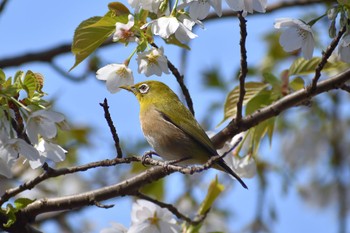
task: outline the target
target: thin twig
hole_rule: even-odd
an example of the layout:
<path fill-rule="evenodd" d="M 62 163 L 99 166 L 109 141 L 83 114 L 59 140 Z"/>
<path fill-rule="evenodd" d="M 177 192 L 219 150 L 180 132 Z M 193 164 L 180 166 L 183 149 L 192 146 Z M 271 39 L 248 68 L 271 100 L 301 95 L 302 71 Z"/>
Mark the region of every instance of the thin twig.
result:
<path fill-rule="evenodd" d="M 253 127 L 266 120 L 278 115 L 286 110 L 299 105 L 300 103 L 312 98 L 312 97 L 331 90 L 340 88 L 346 82 L 350 80 L 350 68 L 344 71 L 325 80 L 318 82 L 315 92 L 309 93 L 307 89 L 302 89 L 298 91 L 294 92 L 263 108 L 258 110 L 251 114 L 245 117 L 237 124 L 233 120 L 223 129 L 214 136 L 211 139 L 216 149 L 217 148 L 222 148 L 225 142 L 230 139 L 234 136 L 241 132 L 245 131 Z"/>
<path fill-rule="evenodd" d="M 312 83 L 308 88 L 310 93 L 314 91 L 315 91 L 317 84 L 318 81 L 321 76 L 321 72 L 324 67 L 326 64 L 329 58 L 335 49 L 346 30 L 346 26 L 344 26 L 338 33 L 338 34 L 332 41 L 323 54 L 322 58 L 320 62 L 317 66 L 315 70 L 315 74 L 313 80 L 312 78 Z"/>
<path fill-rule="evenodd" d="M 44 172 L 35 178 L 24 183 L 19 186 L 5 191 L 5 192 L 0 198 L 0 206 L 11 198 L 20 193 L 26 190 L 30 190 L 40 183 L 50 178 L 58 177 L 58 176 L 70 174 L 80 172 L 99 167 L 103 167 L 114 166 L 118 164 L 122 164 L 134 162 L 137 162 L 141 160 L 141 158 L 133 157 L 127 158 L 116 158 L 112 160 L 103 160 L 86 164 L 85 165 L 70 167 L 71 168 L 51 169 Z"/>
<path fill-rule="evenodd" d="M 8 0 L 2 0 L 1 4 L 0 5 L 0 13 L 2 13 L 5 8 L 5 7 L 8 2 Z"/>
<path fill-rule="evenodd" d="M 4 68 L 6 67 L 19 66 L 26 63 L 35 61 L 50 62 L 57 56 L 66 53 L 71 52 L 71 43 L 63 43 L 63 44 L 56 46 L 37 52 L 23 53 L 0 59 L 0 67 Z M 274 12 L 280 10 L 291 7 L 308 6 L 316 4 L 330 3 L 334 0 L 298 0 L 294 1 L 284 1 L 269 5 L 266 10 L 266 13 Z M 216 13 L 212 13 L 208 15 L 204 21 L 209 21 L 231 17 L 236 16 L 236 12 L 229 9 L 222 12 L 222 16 L 218 17 Z M 108 40 L 100 46 L 103 47 L 113 45 L 117 45 L 119 44 L 113 43 L 112 39 L 108 39 Z M 248 15 L 251 17 L 255 17 L 261 15 L 257 13 Z"/>
<path fill-rule="evenodd" d="M 206 215 L 196 217 L 195 220 L 193 220 L 180 212 L 176 207 L 170 204 L 159 201 L 138 191 L 133 195 L 140 198 L 151 202 L 161 207 L 161 208 L 165 208 L 169 210 L 171 212 L 178 218 L 183 220 L 192 225 L 197 225 L 202 222 L 205 218 Z"/>
<path fill-rule="evenodd" d="M 241 66 L 239 78 L 240 91 L 239 92 L 239 98 L 237 104 L 237 112 L 235 121 L 238 122 L 242 119 L 242 112 L 243 104 L 245 93 L 245 79 L 248 72 L 247 58 L 246 43 L 247 31 L 245 18 L 242 16 L 242 12 L 238 12 L 238 17 L 240 24 L 239 23 L 240 29 L 240 36 L 241 34 L 240 43 L 240 52 L 241 56 L 240 65 Z"/>
<path fill-rule="evenodd" d="M 193 116 L 195 115 L 192 98 L 191 97 L 188 89 L 184 83 L 184 76 L 180 74 L 180 73 L 176 67 L 172 64 L 168 58 L 167 59 L 167 63 L 170 70 L 176 79 L 178 83 L 179 84 L 186 101 L 187 105 Z M 154 42 L 150 44 L 155 48 L 159 48 L 158 47 Z"/>
<path fill-rule="evenodd" d="M 109 112 L 109 108 L 108 103 L 106 98 L 105 98 L 103 103 L 100 103 L 100 106 L 103 107 L 104 111 L 104 115 L 109 127 L 112 134 L 112 135 L 117 153 L 117 158 L 122 158 L 123 156 L 118 135 Z"/>

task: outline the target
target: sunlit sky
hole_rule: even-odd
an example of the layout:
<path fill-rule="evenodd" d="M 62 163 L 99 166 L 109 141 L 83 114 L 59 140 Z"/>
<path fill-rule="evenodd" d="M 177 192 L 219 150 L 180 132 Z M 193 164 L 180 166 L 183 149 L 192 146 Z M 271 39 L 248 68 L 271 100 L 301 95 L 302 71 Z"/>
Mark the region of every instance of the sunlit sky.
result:
<path fill-rule="evenodd" d="M 99 83 L 92 74 L 83 82 L 72 82 L 62 77 L 45 63 L 35 62 L 18 67 L 5 68 L 5 73 L 10 76 L 20 69 L 25 70 L 29 69 L 41 73 L 45 76 L 45 84 L 44 91 L 49 94 L 47 98 L 57 98 L 56 109 L 65 113 L 68 119 L 74 123 L 94 127 L 95 131 L 91 138 L 94 147 L 87 150 L 82 150 L 82 163 L 110 157 L 112 139 L 103 117 L 103 113 L 99 104 L 106 97 L 109 101 L 111 113 L 120 137 L 127 141 L 142 137 L 138 119 L 138 104 L 133 96 L 125 92 L 121 92 L 113 95 L 108 93 L 103 83 Z M 21 54 L 50 48 L 57 45 L 71 42 L 75 28 L 82 21 L 90 17 L 106 13 L 108 1 L 104 0 L 97 1 L 87 0 L 62 1 L 32 0 L 30 1 L 10 1 L 0 17 L 0 59 Z M 220 71 L 227 80 L 232 80 L 233 73 L 239 66 L 239 33 L 238 20 L 234 18 L 229 18 L 205 23 L 205 30 L 198 28 L 194 31 L 200 36 L 191 43 L 191 50 L 188 56 L 185 78 L 193 98 L 197 119 L 200 121 L 206 113 L 208 101 L 224 99 L 224 94 L 214 91 L 208 91 L 200 85 L 200 76 L 203 70 L 209 67 L 220 67 Z M 320 210 L 309 206 L 298 197 L 295 187 L 290 189 L 289 194 L 283 194 L 280 184 L 280 178 L 272 174 L 269 178 L 270 188 L 266 195 L 269 202 L 274 205 L 277 211 L 278 218 L 272 227 L 273 232 L 337 232 L 337 221 L 335 207 Z M 274 18 L 283 17 L 297 17 L 301 15 L 301 10 L 313 12 L 314 7 L 302 7 L 292 10 L 281 10 L 268 16 L 264 15 L 248 17 L 248 34 L 247 47 L 249 64 L 255 64 L 260 62 L 265 51 L 265 45 L 261 38 L 266 30 L 273 30 Z M 252 219 L 255 213 L 255 206 L 257 199 L 257 177 L 246 181 L 250 190 L 244 190 L 236 185 L 231 192 L 225 194 L 217 204 L 221 206 L 232 205 L 235 214 L 230 220 L 229 226 L 235 231 Z M 124 197 L 109 202 L 117 204 L 114 208 L 108 210 L 90 207 L 76 215 L 72 215 L 72 221 L 79 220 L 85 217 L 90 218 L 94 221 L 96 233 L 113 221 L 129 226 L 130 199 Z M 127 57 L 134 47 L 126 48 L 119 46 L 110 46 L 97 51 L 102 56 L 104 64 L 122 62 Z M 269 159 L 278 160 L 280 151 L 280 139 L 274 138 L 272 147 L 263 146 L 262 157 Z M 168 57 L 176 66 L 180 65 L 180 50 L 174 46 L 165 45 L 161 40 L 156 40 L 157 44 L 165 46 L 165 52 Z M 72 54 L 65 54 L 59 57 L 54 61 L 66 71 L 74 64 L 74 58 Z M 169 75 L 160 78 L 156 77 L 151 78 L 165 82 L 175 90 L 179 90 L 173 77 Z M 133 58 L 130 65 L 133 70 L 137 82 L 146 78 L 137 73 L 136 62 Z M 167 192 L 169 201 L 173 200 L 176 193 L 169 184 Z M 83 63 L 73 71 L 71 75 L 79 75 L 85 68 Z M 214 125 L 221 121 L 223 115 L 217 114 L 212 117 Z M 179 180 L 179 174 L 174 174 L 169 178 L 170 182 Z M 54 232 L 48 223 L 45 227 L 45 232 Z M 237 83 L 231 83 L 232 89 Z M 215 171 L 210 173 L 214 177 Z"/>

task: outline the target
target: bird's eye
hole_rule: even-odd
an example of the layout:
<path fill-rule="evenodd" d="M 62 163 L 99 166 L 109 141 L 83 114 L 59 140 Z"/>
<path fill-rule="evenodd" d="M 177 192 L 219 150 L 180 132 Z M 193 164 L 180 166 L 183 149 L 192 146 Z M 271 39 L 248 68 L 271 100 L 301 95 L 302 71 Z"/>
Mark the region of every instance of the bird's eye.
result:
<path fill-rule="evenodd" d="M 140 93 L 144 94 L 148 92 L 149 88 L 150 87 L 146 84 L 141 84 L 143 85 L 140 85 L 139 89 Z"/>

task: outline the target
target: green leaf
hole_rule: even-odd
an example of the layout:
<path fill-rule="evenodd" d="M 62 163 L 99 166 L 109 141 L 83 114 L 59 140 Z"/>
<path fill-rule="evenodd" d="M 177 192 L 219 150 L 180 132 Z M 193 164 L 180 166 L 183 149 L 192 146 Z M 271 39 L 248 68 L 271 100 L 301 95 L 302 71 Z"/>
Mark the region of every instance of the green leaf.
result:
<path fill-rule="evenodd" d="M 237 86 L 231 91 L 229 93 L 226 99 L 224 107 L 224 118 L 220 124 L 229 118 L 231 118 L 236 117 L 237 109 L 237 104 L 239 97 L 239 86 Z M 245 84 L 245 86 L 246 94 L 245 94 L 243 102 L 243 106 L 244 106 L 253 98 L 257 95 L 268 86 L 268 84 L 257 82 L 249 82 Z"/>
<path fill-rule="evenodd" d="M 208 190 L 208 192 L 199 209 L 197 213 L 199 215 L 203 215 L 207 213 L 207 212 L 212 206 L 217 197 L 219 196 L 224 189 L 224 186 L 218 182 L 218 180 L 217 175 L 216 177 L 210 184 Z M 199 224 L 195 225 L 191 225 L 183 232 L 188 233 L 199 233 L 200 230 L 202 226 L 202 224 Z"/>
<path fill-rule="evenodd" d="M 88 19 L 84 21 L 79 25 L 75 31 L 72 46 L 72 52 L 75 56 L 75 62 L 73 66 L 70 70 L 74 68 L 79 64 L 98 48 L 102 43 L 106 41 L 106 39 L 112 35 L 115 30 L 115 24 L 117 21 L 116 17 L 112 17 L 113 12 L 109 12 L 103 17 L 93 17 Z"/>
<path fill-rule="evenodd" d="M 108 7 L 110 11 L 115 12 L 113 13 L 117 16 L 124 15 L 129 15 L 130 13 L 129 9 L 122 3 L 120 2 L 112 2 L 108 4 Z"/>
<path fill-rule="evenodd" d="M 216 199 L 224 189 L 224 185 L 218 182 L 218 178 L 216 177 L 210 184 L 208 190 L 208 192 L 199 209 L 198 212 L 199 215 L 204 215 L 211 207 Z"/>
<path fill-rule="evenodd" d="M 15 200 L 14 204 L 17 210 L 19 210 L 26 207 L 28 205 L 35 201 L 36 200 L 32 200 L 27 198 L 17 198 L 19 199 Z"/>
<path fill-rule="evenodd" d="M 246 115 L 247 115 L 251 114 L 257 110 L 267 106 L 273 102 L 272 96 L 273 98 L 273 94 L 271 90 L 262 90 L 249 101 L 246 106 Z"/>
<path fill-rule="evenodd" d="M 299 90 L 304 88 L 305 84 L 304 80 L 300 77 L 298 77 L 294 78 L 290 83 L 289 86 L 295 91 Z"/>
<path fill-rule="evenodd" d="M 264 136 L 267 135 L 269 138 L 270 145 L 272 142 L 272 138 L 274 129 L 275 121 L 276 118 L 274 117 L 264 121 L 251 129 L 248 131 L 252 131 L 251 143 L 250 143 L 252 150 L 252 156 L 254 156 L 256 155 L 259 148 L 261 142 Z"/>
<path fill-rule="evenodd" d="M 38 86 L 38 82 L 35 75 L 32 71 L 29 70 L 25 75 L 23 82 L 23 88 L 27 93 L 29 98 L 32 98 L 34 95 L 35 91 L 36 91 Z"/>
<path fill-rule="evenodd" d="M 0 69 L 0 85 L 4 83 L 6 80 L 6 76 L 2 69 Z"/>
<path fill-rule="evenodd" d="M 18 211 L 10 204 L 8 204 L 6 208 L 6 212 L 5 213 L 8 219 L 7 223 L 2 225 L 5 227 L 9 227 L 14 224 L 16 220 L 16 215 L 14 214 Z"/>
<path fill-rule="evenodd" d="M 263 75 L 264 81 L 268 83 L 272 86 L 274 87 L 276 86 L 280 87 L 282 84 L 281 80 L 278 78 L 273 74 L 269 72 L 264 72 Z"/>

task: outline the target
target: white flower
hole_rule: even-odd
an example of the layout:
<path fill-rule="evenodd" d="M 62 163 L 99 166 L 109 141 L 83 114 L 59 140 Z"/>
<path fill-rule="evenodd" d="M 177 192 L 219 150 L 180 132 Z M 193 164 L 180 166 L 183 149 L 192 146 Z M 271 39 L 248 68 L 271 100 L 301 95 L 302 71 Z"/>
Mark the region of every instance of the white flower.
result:
<path fill-rule="evenodd" d="M 112 93 L 116 93 L 116 92 L 120 91 L 120 86 L 126 85 L 130 85 L 134 83 L 134 78 L 131 70 L 124 64 L 110 64 L 108 65 L 103 67 L 98 70 L 97 71 L 96 75 L 97 79 L 106 81 L 107 90 Z"/>
<path fill-rule="evenodd" d="M 157 14 L 159 10 L 160 4 L 165 0 L 128 0 L 128 3 L 137 11 L 141 8 Z"/>
<path fill-rule="evenodd" d="M 348 35 L 343 36 L 339 43 L 337 53 L 339 57 L 340 60 L 346 62 L 346 63 L 350 63 L 350 34 L 346 34 Z"/>
<path fill-rule="evenodd" d="M 301 48 L 301 50 L 305 59 L 311 59 L 314 49 L 315 43 L 312 31 L 310 26 L 301 21 L 297 19 L 285 18 L 280 18 L 275 20 L 274 26 L 276 29 L 287 28 L 287 29 L 283 31 L 280 37 L 279 41 L 285 51 L 290 52 Z"/>
<path fill-rule="evenodd" d="M 0 158 L 1 158 L 9 163 L 7 164 L 11 164 L 12 160 L 13 160 L 17 159 L 19 155 L 21 155 L 25 157 L 30 161 L 32 161 L 36 160 L 40 157 L 39 153 L 34 147 L 30 145 L 22 139 L 16 138 L 12 138 L 14 139 L 9 139 L 0 146 Z"/>
<path fill-rule="evenodd" d="M 60 162 L 64 160 L 66 156 L 64 155 L 68 152 L 65 150 L 60 146 L 51 142 L 47 141 L 43 139 L 40 139 L 39 143 L 34 147 L 38 150 L 40 156 L 35 160 L 31 160 L 29 161 L 31 168 L 35 169 L 41 166 L 49 159 L 55 162 Z"/>
<path fill-rule="evenodd" d="M 12 177 L 12 173 L 11 169 L 13 165 L 15 160 L 13 159 L 3 158 L 1 154 L 0 157 L 0 175 L 2 175 L 8 178 L 10 178 Z"/>
<path fill-rule="evenodd" d="M 148 77 L 154 74 L 160 77 L 162 73 L 170 74 L 169 73 L 167 62 L 167 58 L 164 56 L 164 52 L 162 47 L 158 48 L 160 49 L 152 48 L 151 50 L 142 52 L 137 54 L 138 55 L 137 59 L 138 65 L 138 69 L 139 73 L 143 73 L 144 74 Z"/>
<path fill-rule="evenodd" d="M 144 9 L 157 14 L 159 9 L 160 5 L 164 0 L 141 0 L 141 7 Z"/>
<path fill-rule="evenodd" d="M 256 165 L 255 161 L 251 156 L 247 155 L 241 158 L 241 157 L 230 154 L 226 156 L 225 156 L 224 160 L 232 170 L 236 172 L 236 174 L 242 178 L 253 178 L 256 173 Z"/>
<path fill-rule="evenodd" d="M 189 7 L 189 14 L 191 18 L 191 19 L 195 20 L 199 19 L 200 20 L 204 19 L 208 16 L 211 5 L 213 7 L 217 15 L 220 16 L 222 15 L 222 1 L 220 0 L 188 0 L 190 1 L 186 1 L 178 6 L 179 9 L 187 7 Z"/>
<path fill-rule="evenodd" d="M 127 233 L 128 231 L 129 230 L 122 225 L 121 224 L 112 222 L 112 224 L 111 222 L 112 227 L 103 229 L 99 232 L 101 233 Z"/>
<path fill-rule="evenodd" d="M 31 143 L 36 144 L 38 143 L 38 135 L 40 134 L 43 138 L 50 139 L 56 136 L 57 132 L 57 128 L 56 123 L 59 123 L 64 121 L 65 120 L 64 115 L 61 114 L 56 112 L 45 110 L 39 110 L 30 114 L 28 118 L 27 126 L 26 131 Z"/>
<path fill-rule="evenodd" d="M 157 205 L 148 201 L 142 200 L 137 200 L 133 205 L 131 214 L 132 224 L 128 232 L 129 233 L 137 233 L 141 232 L 146 233 L 175 233 L 180 232 L 180 228 L 176 221 L 173 217 L 172 213 L 168 209 L 161 208 Z"/>
<path fill-rule="evenodd" d="M 253 13 L 253 11 L 264 13 L 266 12 L 267 0 L 226 0 L 226 1 L 230 8 L 234 10 L 235 11 L 243 11 L 243 15 L 244 17 L 247 13 Z"/>
<path fill-rule="evenodd" d="M 0 132 L 0 174 L 8 178 L 11 178 L 12 176 L 11 168 L 12 168 L 14 162 L 18 155 L 18 153 L 14 154 L 15 153 L 7 153 L 8 151 L 9 150 L 5 148 L 6 142 L 9 140 L 8 135 L 4 129 L 1 129 Z"/>
<path fill-rule="evenodd" d="M 136 38 L 133 31 L 132 32 L 132 28 L 134 25 L 134 18 L 131 14 L 128 16 L 128 20 L 127 24 L 125 24 L 118 22 L 115 24 L 116 28 L 116 30 L 113 36 L 113 41 L 128 42 L 135 41 L 136 39 Z"/>
<path fill-rule="evenodd" d="M 189 42 L 191 38 L 192 39 L 196 38 L 197 36 L 196 34 L 192 33 L 192 27 L 194 24 L 194 22 L 188 19 L 184 19 L 181 23 L 176 17 L 170 16 L 165 16 L 152 21 L 142 26 L 141 29 L 151 26 L 151 30 L 154 35 L 158 35 L 163 38 L 167 39 L 172 35 L 174 34 L 175 36 L 180 42 L 185 43 Z"/>

